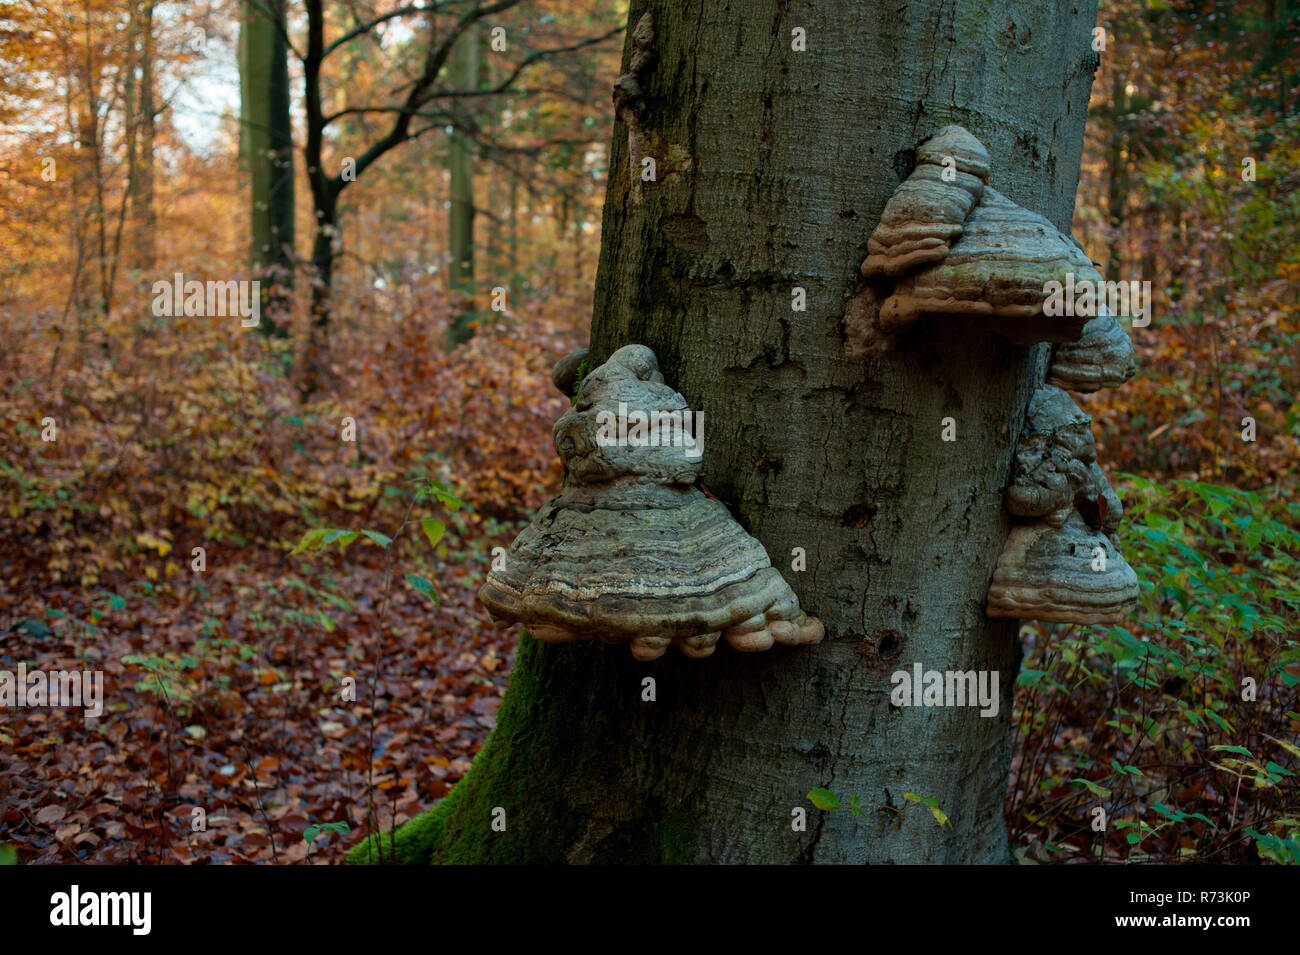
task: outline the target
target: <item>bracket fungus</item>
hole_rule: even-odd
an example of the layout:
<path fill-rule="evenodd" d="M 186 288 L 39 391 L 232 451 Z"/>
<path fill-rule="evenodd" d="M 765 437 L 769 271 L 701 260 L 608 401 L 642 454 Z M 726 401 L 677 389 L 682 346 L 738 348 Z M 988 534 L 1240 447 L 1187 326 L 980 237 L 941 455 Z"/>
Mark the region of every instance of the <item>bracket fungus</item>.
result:
<path fill-rule="evenodd" d="M 1013 515 L 1033 521 L 1014 526 L 997 564 L 988 596 L 988 616 L 1093 623 L 1119 622 L 1134 609 L 1138 592 L 1136 575 L 1119 552 L 1116 532 L 1123 507 L 1097 463 L 1090 419 L 1062 389 L 1047 383 L 1034 392 L 1015 456 L 1005 505 Z"/>
<path fill-rule="evenodd" d="M 795 645 L 821 641 L 823 624 L 803 613 L 793 592 L 771 563 L 762 545 L 742 529 L 723 504 L 695 487 L 701 464 L 702 419 L 664 380 L 651 349 L 629 344 L 585 376 L 573 406 L 556 423 L 552 437 L 568 477 L 563 491 L 544 505 L 508 549 L 502 569 L 492 569 L 478 595 L 499 626 L 521 622 L 536 639 L 554 643 L 596 638 L 608 643 L 628 643 L 637 660 L 655 660 L 673 644 L 693 659 L 712 655 L 720 639 L 742 651 L 767 650 L 775 643 Z"/>
<path fill-rule="evenodd" d="M 1071 511 L 1059 528 L 1047 522 L 1015 526 L 1000 557 L 988 595 L 988 616 L 1092 624 L 1121 622 L 1134 610 L 1137 594 L 1136 575 L 1107 536 L 1088 526 L 1077 511 Z"/>
<path fill-rule="evenodd" d="M 1083 251 L 1042 216 L 1020 207 L 991 188 L 987 188 L 944 260 L 903 276 L 881 308 L 879 320 L 880 330 L 894 335 L 928 314 L 958 315 L 1019 345 L 1078 340 L 1087 318 L 1073 315 L 1046 316 L 1043 307 L 1048 295 L 1046 287 L 1049 282 L 1064 282 L 1068 273 L 1100 277 Z"/>
<path fill-rule="evenodd" d="M 989 156 L 981 142 L 960 126 L 946 126 L 917 148 L 915 169 L 888 200 L 880 221 L 868 242 L 868 258 L 862 263 L 862 274 L 868 277 L 898 275 L 918 265 L 941 261 L 947 256 L 951 242 L 962 233 L 963 226 L 972 208 L 980 199 L 989 174 Z"/>
<path fill-rule="evenodd" d="M 1131 340 L 1121 323 L 1103 306 L 1099 314 L 1084 326 L 1082 336 L 1077 342 L 1064 343 L 1057 346 L 1048 372 L 1047 382 L 1067 390 L 1082 393 L 1091 393 L 1103 388 L 1119 388 L 1136 374 L 1136 361 Z"/>
<path fill-rule="evenodd" d="M 1044 314 L 1049 282 L 1065 283 L 1069 275 L 1098 282 L 1101 278 L 1080 246 L 1042 216 L 1019 206 L 988 185 L 989 157 L 981 142 L 960 126 L 947 126 L 917 148 L 917 167 L 892 195 L 868 243 L 868 255 L 860 270 L 868 279 L 894 279 L 893 287 L 875 314 L 855 295 L 845 314 L 848 349 L 852 354 L 877 354 L 887 349 L 891 338 L 927 315 L 954 315 L 1019 345 L 1079 340 L 1087 317 Z"/>

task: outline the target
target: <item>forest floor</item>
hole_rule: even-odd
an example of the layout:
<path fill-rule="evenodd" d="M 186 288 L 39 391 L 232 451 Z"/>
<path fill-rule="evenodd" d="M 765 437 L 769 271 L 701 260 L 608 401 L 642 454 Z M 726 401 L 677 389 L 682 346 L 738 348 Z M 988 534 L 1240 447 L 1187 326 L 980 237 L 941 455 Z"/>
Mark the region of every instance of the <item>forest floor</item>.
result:
<path fill-rule="evenodd" d="M 549 432 L 567 402 L 548 381 L 551 364 L 574 347 L 590 304 L 548 300 L 550 320 L 496 321 L 451 355 L 442 350 L 445 315 L 428 306 L 438 295 L 416 289 L 383 319 L 356 308 L 352 324 L 337 327 L 327 390 L 305 403 L 296 393 L 280 343 L 205 327 L 115 329 L 103 348 L 59 349 L 54 342 L 22 343 L 0 374 L 0 669 L 101 671 L 105 706 L 97 719 L 74 707 L 0 707 L 0 861 L 117 863 L 334 862 L 370 823 L 387 829 L 430 807 L 464 774 L 492 728 L 518 634 L 493 628 L 475 597 L 495 545 L 508 545 L 521 523 L 561 482 Z M 371 534 L 303 554 L 291 553 L 304 534 L 323 527 Z M 42 441 L 40 421 L 57 420 L 57 440 Z M 432 547 L 423 520 L 446 530 Z M 415 490 L 436 486 L 448 493 L 417 500 Z"/>
<path fill-rule="evenodd" d="M 374 549 L 369 564 L 342 575 L 340 593 L 354 595 L 351 614 L 331 630 L 290 626 L 267 635 L 255 623 L 273 610 L 269 602 L 247 592 L 247 569 L 207 573 L 203 589 L 191 586 L 165 600 L 136 601 L 104 614 L 92 638 L 76 627 L 56 626 L 45 640 L 11 634 L 0 645 L 0 669 L 16 670 L 20 658 L 44 670 L 102 669 L 108 702 L 98 720 L 70 708 L 28 708 L 0 722 L 0 790 L 5 838 L 27 863 L 195 863 L 335 861 L 353 837 L 325 832 L 309 847 L 302 833 L 314 824 L 347 822 L 354 834 L 366 824 L 368 782 L 374 786 L 377 817 L 385 828 L 400 824 L 441 798 L 464 773 L 492 727 L 518 638 L 484 624 L 472 579 L 443 580 L 440 610 L 409 590 L 396 590 L 385 613 L 383 654 L 373 711 L 368 693 L 374 670 L 384 569 Z M 78 620 L 89 610 L 78 588 L 0 599 L 0 619 L 31 619 L 55 608 Z M 122 662 L 141 657 L 179 662 L 160 682 L 148 668 Z M 341 677 L 353 674 L 359 688 L 355 702 L 342 699 Z M 268 561 L 264 579 L 282 577 L 284 568 Z M 366 779 L 373 730 L 374 779 Z"/>

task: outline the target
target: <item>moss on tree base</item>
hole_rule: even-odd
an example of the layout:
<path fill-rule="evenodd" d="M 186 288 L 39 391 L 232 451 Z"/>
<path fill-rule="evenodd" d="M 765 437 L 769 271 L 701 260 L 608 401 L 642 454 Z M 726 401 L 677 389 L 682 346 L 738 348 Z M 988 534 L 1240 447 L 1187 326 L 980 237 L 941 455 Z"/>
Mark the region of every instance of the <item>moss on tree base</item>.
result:
<path fill-rule="evenodd" d="M 619 720 L 613 703 L 574 707 L 575 686 L 612 694 L 623 680 L 611 679 L 608 669 L 634 666 L 628 654 L 607 654 L 602 645 L 543 646 L 524 632 L 497 723 L 466 777 L 436 807 L 389 833 L 369 836 L 347 853 L 346 864 L 514 864 L 601 861 L 679 863 L 696 861 L 699 819 L 661 789 L 668 775 L 651 766 L 641 775 L 628 770 L 654 761 L 653 753 L 622 745 L 628 735 L 628 719 Z"/>
<path fill-rule="evenodd" d="M 557 797 L 547 784 L 559 767 L 547 767 L 541 752 L 549 748 L 538 739 L 540 726 L 555 718 L 555 694 L 540 693 L 539 656 L 545 651 L 526 633 L 521 633 L 514 669 L 498 715 L 498 722 L 465 778 L 430 811 L 381 836 L 371 835 L 347 854 L 347 864 L 389 862 L 404 864 L 467 864 L 563 862 L 574 824 L 563 825 L 564 818 L 573 819 L 577 813 L 552 814 Z M 505 830 L 493 830 L 494 809 L 504 809 Z"/>

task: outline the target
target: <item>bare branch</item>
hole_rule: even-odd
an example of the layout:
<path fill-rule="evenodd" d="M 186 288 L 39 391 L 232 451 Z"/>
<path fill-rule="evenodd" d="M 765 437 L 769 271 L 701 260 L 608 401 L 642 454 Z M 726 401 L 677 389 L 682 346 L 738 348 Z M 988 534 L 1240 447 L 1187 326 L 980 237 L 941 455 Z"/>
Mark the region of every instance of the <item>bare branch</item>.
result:
<path fill-rule="evenodd" d="M 463 16 L 443 41 L 436 48 L 430 47 L 423 71 L 407 95 L 406 101 L 389 132 L 358 158 L 354 174 L 359 177 L 362 172 L 388 151 L 407 139 L 411 120 L 420 107 L 430 99 L 429 91 L 447 60 L 454 44 L 472 24 L 489 15 L 514 7 L 520 0 L 498 0 L 498 2 L 478 7 Z M 336 193 L 344 188 L 348 180 L 343 180 L 341 174 L 330 181 Z M 318 0 L 310 0 L 309 6 L 320 6 Z"/>
<path fill-rule="evenodd" d="M 536 51 L 520 62 L 509 75 L 496 86 L 478 90 L 442 90 L 429 93 L 422 101 L 427 102 L 439 99 L 451 99 L 495 96 L 506 92 L 531 93 L 536 90 L 511 90 L 511 84 L 530 66 L 562 53 L 574 52 L 603 42 L 622 32 L 623 27 L 615 27 L 603 34 L 585 38 L 571 45 Z M 351 114 L 392 112 L 403 113 L 409 110 L 408 104 L 398 107 L 352 107 L 343 109 L 323 117 L 323 124 L 328 125 L 338 119 Z"/>
<path fill-rule="evenodd" d="M 528 56 L 515 67 L 514 71 L 495 87 L 480 91 L 450 91 L 438 93 L 436 98 L 449 98 L 485 95 L 494 95 L 507 91 L 511 85 L 525 69 L 534 64 L 543 61 L 561 53 L 574 52 L 600 43 L 622 33 L 624 28 L 620 26 L 611 29 L 603 34 L 584 38 L 571 45 L 536 51 Z"/>
<path fill-rule="evenodd" d="M 441 10 L 446 4 L 439 3 L 426 6 L 413 4 L 401 7 L 380 15 L 367 22 L 357 26 L 326 46 L 322 54 L 323 58 L 329 57 L 335 50 L 347 43 L 371 31 L 376 27 L 387 21 L 412 14 L 422 14 L 435 13 Z"/>

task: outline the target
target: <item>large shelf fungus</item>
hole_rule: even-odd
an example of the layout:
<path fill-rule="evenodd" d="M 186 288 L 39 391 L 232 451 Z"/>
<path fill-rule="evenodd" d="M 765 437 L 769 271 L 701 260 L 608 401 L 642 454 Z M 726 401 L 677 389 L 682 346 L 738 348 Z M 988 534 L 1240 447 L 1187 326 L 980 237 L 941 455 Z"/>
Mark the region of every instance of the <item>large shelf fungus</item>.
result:
<path fill-rule="evenodd" d="M 1101 278 L 1080 246 L 1042 216 L 1019 206 L 988 185 L 989 163 L 987 151 L 973 135 L 958 126 L 946 126 L 917 149 L 917 166 L 888 201 L 880 221 L 869 240 L 862 275 L 878 282 L 895 280 L 877 309 L 866 307 L 856 295 L 845 315 L 848 351 L 855 355 L 883 353 L 896 335 L 928 315 L 953 315 L 979 328 L 999 334 L 1015 344 L 1030 345 L 1041 342 L 1074 342 L 1080 338 L 1087 318 L 1073 313 L 1045 314 L 1049 284 L 1076 280 L 1094 282 Z"/>
<path fill-rule="evenodd" d="M 700 471 L 703 434 L 701 417 L 664 380 L 651 349 L 629 344 L 583 378 L 573 405 L 556 423 L 552 437 L 568 476 L 562 493 L 545 504 L 508 549 L 502 567 L 491 571 L 478 596 L 501 626 L 521 622 L 536 639 L 552 643 L 589 639 L 629 644 L 634 656 L 644 661 L 660 657 L 672 644 L 694 659 L 711 655 L 721 640 L 742 651 L 762 651 L 779 644 L 810 644 L 822 640 L 823 624 L 803 613 L 791 588 L 773 567 L 762 545 L 742 529 L 723 505 L 695 486 Z"/>
<path fill-rule="evenodd" d="M 1138 593 L 1136 575 L 1119 552 L 1117 531 L 1123 508 L 1097 463 L 1090 419 L 1061 388 L 1048 384 L 1038 388 L 1032 398 L 1012 468 L 1012 480 L 1006 496 L 1006 508 L 1017 517 L 1033 521 L 1014 526 L 997 564 L 988 596 L 988 616 L 1091 623 L 1118 623 L 1134 610 Z"/>
<path fill-rule="evenodd" d="M 955 315 L 1020 345 L 1078 340 L 1087 318 L 1071 314 L 1048 316 L 1043 312 L 1049 282 L 1064 282 L 1069 274 L 1101 280 L 1083 250 L 1041 216 L 1017 205 L 988 187 L 944 260 L 903 276 L 880 309 L 879 329 L 893 335 L 927 315 Z"/>

